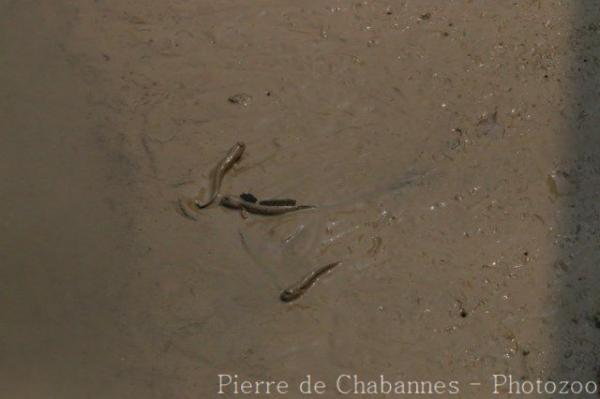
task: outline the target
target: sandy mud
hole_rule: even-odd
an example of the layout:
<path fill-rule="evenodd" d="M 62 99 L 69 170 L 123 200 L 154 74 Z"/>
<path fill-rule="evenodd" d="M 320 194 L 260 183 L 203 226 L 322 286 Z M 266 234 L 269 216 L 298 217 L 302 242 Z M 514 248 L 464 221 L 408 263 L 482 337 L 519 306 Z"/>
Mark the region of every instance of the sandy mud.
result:
<path fill-rule="evenodd" d="M 221 373 L 225 398 L 267 396 L 235 394 L 236 381 L 286 381 L 289 393 L 269 397 L 309 398 L 297 389 L 308 374 L 327 385 L 320 397 L 384 397 L 384 382 L 441 381 L 439 398 L 458 390 L 460 398 L 509 397 L 515 385 L 494 386 L 494 374 L 518 381 L 578 381 L 600 385 L 599 215 L 600 173 L 599 115 L 600 11 L 594 1 L 226 1 L 0 1 L 0 129 L 2 133 L 0 257 L 0 397 L 14 398 L 217 398 Z M 287 198 L 318 207 L 276 216 L 249 214 L 215 205 L 194 212 L 195 220 L 183 216 L 179 199 L 208 198 L 210 172 L 236 141 L 247 145 L 243 156 L 224 177 L 222 194 L 251 193 L 260 199 Z M 318 267 L 342 261 L 293 302 L 281 303 L 280 292 Z M 536 391 L 531 396 L 552 397 Z"/>

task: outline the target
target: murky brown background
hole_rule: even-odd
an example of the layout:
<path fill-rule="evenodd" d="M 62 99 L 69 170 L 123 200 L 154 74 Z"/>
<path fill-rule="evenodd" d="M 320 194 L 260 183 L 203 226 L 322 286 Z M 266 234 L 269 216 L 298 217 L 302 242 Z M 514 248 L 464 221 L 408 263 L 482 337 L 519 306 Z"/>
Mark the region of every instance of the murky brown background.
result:
<path fill-rule="evenodd" d="M 0 391 L 7 398 L 215 398 L 218 373 L 238 374 L 241 379 L 284 379 L 294 387 L 308 373 L 330 385 L 324 398 L 341 396 L 333 389 L 338 374 L 356 374 L 362 379 L 459 381 L 462 399 L 492 396 L 491 375 L 505 372 L 517 379 L 600 381 L 599 217 L 600 169 L 599 101 L 600 12 L 595 1 L 394 1 L 64 1 L 0 1 L 0 130 L 2 134 L 1 176 Z M 237 140 L 248 145 L 242 161 L 226 177 L 222 192 L 237 194 L 248 190 L 261 198 L 289 197 L 321 208 L 280 217 L 240 216 L 239 212 L 215 207 L 198 212 L 197 222 L 181 217 L 176 204 L 180 197 L 205 196 L 209 172 Z M 278 300 L 278 292 L 312 269 L 338 259 L 344 263 L 322 279 L 299 301 L 285 305 Z M 228 97 L 245 93 L 248 102 L 233 104 Z M 304 397 L 293 388 L 286 397 Z"/>

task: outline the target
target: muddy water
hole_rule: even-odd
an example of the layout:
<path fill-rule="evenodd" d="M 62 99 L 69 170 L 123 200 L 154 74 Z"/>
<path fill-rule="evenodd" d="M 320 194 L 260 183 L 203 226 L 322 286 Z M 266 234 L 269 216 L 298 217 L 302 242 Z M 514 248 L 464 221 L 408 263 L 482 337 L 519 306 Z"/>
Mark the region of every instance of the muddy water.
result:
<path fill-rule="evenodd" d="M 336 379 L 344 373 L 364 380 L 456 382 L 463 398 L 478 398 L 493 393 L 492 375 L 509 374 L 516 380 L 597 379 L 598 343 L 596 282 L 597 150 L 597 78 L 597 12 L 592 5 L 557 1 L 491 2 L 233 2 L 145 1 L 38 4 L 6 1 L 1 7 L 0 46 L 8 56 L 1 66 L 2 86 L 8 88 L 2 100 L 4 219 L 0 244 L 3 254 L 1 385 L 9 397 L 213 397 L 218 389 L 218 374 L 237 374 L 240 380 L 285 380 L 291 385 L 287 397 L 303 397 L 296 388 L 308 373 L 328 385 L 322 397 L 339 397 Z M 226 175 L 222 191 L 230 195 L 249 191 L 260 198 L 290 198 L 320 207 L 279 217 L 248 216 L 216 206 L 199 211 L 195 221 L 180 216 L 177 201 L 183 197 L 206 197 L 210 170 L 238 140 L 247 143 L 243 159 Z M 340 259 L 342 264 L 319 279 L 300 300 L 285 305 L 277 299 L 281 290 L 315 268 Z M 230 385 L 222 397 L 236 397 Z"/>

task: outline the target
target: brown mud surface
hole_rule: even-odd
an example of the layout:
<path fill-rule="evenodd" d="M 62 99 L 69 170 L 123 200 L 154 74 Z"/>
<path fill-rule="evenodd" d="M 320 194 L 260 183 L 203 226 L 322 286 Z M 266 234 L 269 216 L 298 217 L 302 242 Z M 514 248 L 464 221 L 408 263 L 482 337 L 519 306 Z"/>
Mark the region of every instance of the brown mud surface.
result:
<path fill-rule="evenodd" d="M 361 380 L 459 381 L 461 398 L 491 397 L 493 374 L 510 374 L 515 379 L 600 381 L 600 240 L 600 101 L 600 11 L 593 1 L 397 1 L 393 2 L 353 1 L 16 1 L 0 1 L 0 130 L 2 134 L 0 269 L 0 398 L 217 398 L 218 373 L 237 374 L 240 380 L 288 380 L 291 398 L 306 397 L 295 388 L 308 373 L 328 384 L 324 399 L 343 396 L 334 385 L 341 374 L 355 374 Z M 210 170 L 238 140 L 248 146 L 240 162 L 224 177 L 224 194 L 252 193 L 260 199 L 291 198 L 318 208 L 276 217 L 248 215 L 217 206 L 198 211 L 196 221 L 181 216 L 178 199 L 207 195 Z M 286 305 L 279 300 L 281 290 L 316 268 L 335 261 L 343 261 L 297 300 Z M 229 386 L 221 397 L 262 396 L 233 394 Z M 347 397 L 384 397 L 357 393 Z M 509 397 L 505 386 L 496 397 Z"/>

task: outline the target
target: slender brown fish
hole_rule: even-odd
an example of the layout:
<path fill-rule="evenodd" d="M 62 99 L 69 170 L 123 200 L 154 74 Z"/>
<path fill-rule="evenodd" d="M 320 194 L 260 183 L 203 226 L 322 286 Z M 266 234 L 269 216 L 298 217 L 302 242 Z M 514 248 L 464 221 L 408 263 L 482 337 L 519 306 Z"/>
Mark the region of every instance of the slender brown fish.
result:
<path fill-rule="evenodd" d="M 245 210 L 252 213 L 267 215 L 278 215 L 290 212 L 313 208 L 315 206 L 307 205 L 285 205 L 281 206 L 271 205 L 263 205 L 244 200 L 238 197 L 228 195 L 222 197 L 220 204 L 229 208 Z"/>
<path fill-rule="evenodd" d="M 195 206 L 194 200 L 186 198 L 181 198 L 178 200 L 178 204 L 179 210 L 180 210 L 182 215 L 188 218 L 193 220 L 197 220 L 196 213 L 193 209 L 194 209 L 194 204 Z"/>
<path fill-rule="evenodd" d="M 292 206 L 296 205 L 296 200 L 292 199 L 267 199 L 269 200 L 264 200 L 258 201 L 260 205 L 275 206 Z"/>
<path fill-rule="evenodd" d="M 245 144 L 242 142 L 238 142 L 231 148 L 225 157 L 219 163 L 213 172 L 210 187 L 211 193 L 207 202 L 201 204 L 197 198 L 194 202 L 198 208 L 204 208 L 213 203 L 217 196 L 218 196 L 222 181 L 225 174 L 231 167 L 235 163 L 240 159 L 245 149 Z"/>
<path fill-rule="evenodd" d="M 338 261 L 324 266 L 313 271 L 308 274 L 298 282 L 285 289 L 281 292 L 280 297 L 281 301 L 286 302 L 290 302 L 300 297 L 309 288 L 317 281 L 320 276 L 326 273 L 342 262 Z"/>

